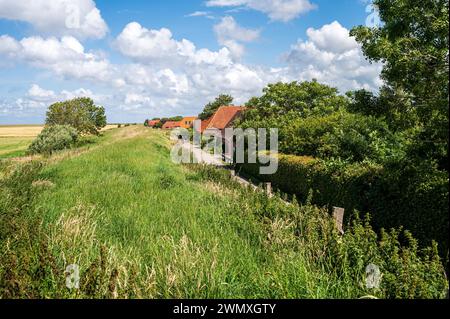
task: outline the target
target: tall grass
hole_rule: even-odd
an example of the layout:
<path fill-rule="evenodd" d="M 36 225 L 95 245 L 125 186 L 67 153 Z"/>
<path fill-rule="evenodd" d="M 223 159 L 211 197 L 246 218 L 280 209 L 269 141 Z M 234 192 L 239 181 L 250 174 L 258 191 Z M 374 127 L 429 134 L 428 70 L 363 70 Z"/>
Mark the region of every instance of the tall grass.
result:
<path fill-rule="evenodd" d="M 169 160 L 168 140 L 163 133 L 138 127 L 129 127 L 110 133 L 88 152 L 59 161 L 50 160 L 48 164 L 30 163 L 15 167 L 3 167 L 1 181 L 1 215 L 0 242 L 2 254 L 0 258 L 0 296 L 14 298 L 316 298 L 357 298 L 370 294 L 379 297 L 421 298 L 442 297 L 447 286 L 443 269 L 434 249 L 419 252 L 412 238 L 408 247 L 400 248 L 396 232 L 382 234 L 381 242 L 365 222 L 355 222 L 342 237 L 337 234 L 332 221 L 323 209 L 310 205 L 287 205 L 276 197 L 270 198 L 234 183 L 224 171 L 201 166 L 177 166 Z M 377 264 L 385 275 L 379 289 L 372 290 L 365 288 L 365 267 L 371 262 Z M 66 266 L 77 263 L 81 272 L 80 288 L 71 290 L 65 287 Z"/>

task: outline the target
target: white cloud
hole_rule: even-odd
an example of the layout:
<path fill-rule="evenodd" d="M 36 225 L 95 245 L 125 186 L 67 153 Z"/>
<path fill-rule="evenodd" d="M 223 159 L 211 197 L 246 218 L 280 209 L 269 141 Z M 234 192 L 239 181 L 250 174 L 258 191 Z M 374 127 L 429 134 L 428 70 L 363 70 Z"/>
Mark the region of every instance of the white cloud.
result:
<path fill-rule="evenodd" d="M 25 62 L 35 67 L 49 70 L 60 76 L 70 78 L 96 80 L 105 80 L 111 76 L 113 68 L 107 60 L 92 53 L 86 53 L 83 46 L 76 38 L 69 36 L 65 36 L 60 39 L 52 37 L 45 39 L 41 37 L 28 37 L 18 41 L 6 35 L 0 36 L 0 54 L 13 61 Z"/>
<path fill-rule="evenodd" d="M 185 15 L 185 17 L 205 17 L 209 19 L 215 19 L 215 18 L 210 12 L 204 11 L 196 11 L 189 14 Z"/>
<path fill-rule="evenodd" d="M 108 28 L 93 0 L 35 0 L 31 1 L 27 0 L 0 0 L 0 18 L 22 21 L 30 23 L 36 30 L 57 36 L 70 35 L 81 38 L 103 38 L 107 32 Z"/>
<path fill-rule="evenodd" d="M 227 47 L 233 55 L 234 57 L 239 58 L 244 54 L 245 48 L 240 42 L 250 42 L 254 41 L 259 38 L 260 32 L 259 30 L 249 29 L 242 27 L 236 22 L 234 18 L 230 16 L 227 16 L 222 18 L 220 22 L 214 26 L 214 31 L 217 37 L 219 44 Z"/>
<path fill-rule="evenodd" d="M 248 8 L 262 12 L 268 15 L 272 21 L 281 21 L 286 22 L 296 18 L 301 14 L 308 12 L 316 8 L 317 7 L 308 0 L 207 0 L 206 5 L 210 7 L 229 7 L 244 6 Z"/>
<path fill-rule="evenodd" d="M 93 99 L 95 103 L 100 103 L 106 100 L 108 98 L 104 95 L 94 94 L 91 89 L 80 88 L 72 91 L 68 90 L 63 90 L 56 94 L 53 90 L 48 90 L 41 87 L 37 84 L 32 84 L 26 96 L 29 101 L 37 102 L 41 102 L 47 106 L 58 101 L 62 101 L 72 99 L 79 97 L 89 97 Z"/>
<path fill-rule="evenodd" d="M 340 25 L 340 22 L 335 21 L 330 24 L 325 25 L 321 28 L 317 30 L 312 28 L 307 28 L 307 35 L 312 43 L 318 48 L 322 50 L 331 50 L 336 53 L 342 53 L 354 49 L 358 49 L 359 47 L 355 39 L 349 36 L 349 30 Z"/>
<path fill-rule="evenodd" d="M 95 94 L 89 89 L 81 88 L 74 90 L 63 90 L 57 93 L 52 90 L 45 89 L 36 84 L 32 84 L 27 93 L 22 97 L 10 100 L 0 100 L 0 116 L 7 116 L 7 118 L 16 117 L 31 117 L 42 118 L 48 106 L 56 102 L 71 99 L 78 97 L 89 97 L 93 99 L 96 104 L 101 104 L 110 102 L 111 98 L 109 95 Z"/>
<path fill-rule="evenodd" d="M 55 92 L 51 90 L 47 90 L 43 89 L 38 85 L 34 83 L 28 91 L 28 97 L 33 100 L 38 101 L 43 101 L 45 102 L 56 98 Z"/>
<path fill-rule="evenodd" d="M 163 65 L 173 67 L 180 64 L 220 64 L 225 65 L 231 63 L 231 58 L 228 50 L 224 49 L 214 52 L 207 49 L 203 49 L 197 50 L 195 46 L 191 41 L 184 39 L 178 41 L 173 38 L 170 30 L 166 28 L 158 30 L 146 29 L 136 22 L 133 22 L 128 24 L 116 39 L 115 44 L 119 51 L 125 56 L 142 63 Z"/>
<path fill-rule="evenodd" d="M 307 29 L 308 41 L 299 40 L 284 57 L 288 65 L 288 72 L 291 77 L 303 80 L 309 80 L 315 77 L 318 81 L 337 87 L 342 91 L 359 88 L 363 88 L 375 90 L 380 86 L 381 82 L 379 75 L 381 71 L 382 65 L 377 63 L 372 64 L 365 59 L 359 45 L 354 38 L 349 36 L 349 32 L 336 21 L 319 29 Z"/>
<path fill-rule="evenodd" d="M 154 30 L 145 28 L 135 22 L 127 25 L 114 42 L 117 49 L 132 62 L 120 64 L 112 64 L 104 55 L 94 52 L 87 52 L 79 41 L 73 37 L 53 38 L 29 37 L 19 41 L 7 36 L 0 36 L 0 58 L 14 62 L 24 62 L 34 67 L 49 71 L 53 74 L 81 81 L 88 81 L 89 89 L 65 90 L 58 92 L 42 88 L 36 84 L 30 87 L 21 99 L 0 103 L 0 114 L 14 110 L 25 113 L 31 110 L 38 110 L 43 114 L 46 106 L 57 100 L 63 100 L 79 96 L 90 96 L 98 103 L 106 106 L 112 121 L 119 121 L 128 114 L 143 116 L 193 115 L 198 113 L 203 105 L 221 93 L 234 95 L 236 104 L 245 103 L 250 97 L 261 94 L 261 90 L 269 83 L 280 81 L 303 81 L 315 78 L 320 81 L 339 88 L 341 92 L 351 89 L 364 87 L 375 91 L 380 85 L 379 74 L 382 67 L 378 64 L 371 64 L 366 61 L 358 44 L 348 35 L 348 31 L 337 22 L 326 25 L 318 29 L 307 29 L 307 40 L 299 40 L 283 57 L 285 66 L 274 68 L 244 64 L 233 58 L 229 48 L 224 47 L 216 51 L 196 47 L 191 41 L 174 39 L 169 29 Z M 256 33 L 242 33 L 237 38 L 235 43 L 256 40 Z M 238 30 L 239 26 L 235 25 L 231 28 L 225 28 L 223 41 L 228 40 L 233 36 L 231 30 Z M 103 90 L 102 94 L 98 94 L 98 89 Z"/>

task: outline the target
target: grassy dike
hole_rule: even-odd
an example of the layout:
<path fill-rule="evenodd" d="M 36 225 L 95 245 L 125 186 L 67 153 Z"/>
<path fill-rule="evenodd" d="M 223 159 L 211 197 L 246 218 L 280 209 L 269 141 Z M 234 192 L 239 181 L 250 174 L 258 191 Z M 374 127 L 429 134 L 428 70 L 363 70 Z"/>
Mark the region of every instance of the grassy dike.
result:
<path fill-rule="evenodd" d="M 288 207 L 276 198 L 271 199 L 236 185 L 225 176 L 225 172 L 199 166 L 181 166 L 172 163 L 169 156 L 170 146 L 166 133 L 137 126 L 107 131 L 98 142 L 76 152 L 70 151 L 46 160 L 47 165 L 31 164 L 15 173 L 5 164 L 2 184 L 1 223 L 0 296 L 18 298 L 317 298 L 357 298 L 370 294 L 379 297 L 441 297 L 447 287 L 440 261 L 432 251 L 420 260 L 413 244 L 402 255 L 396 248 L 395 235 L 385 234 L 386 250 L 379 253 L 375 234 L 362 223 L 339 238 L 325 211 L 315 207 L 294 205 Z M 370 259 L 379 263 L 387 274 L 387 285 L 381 289 L 369 290 L 364 287 L 365 266 Z M 77 263 L 80 270 L 80 288 L 71 290 L 66 288 L 66 266 Z M 389 263 L 380 259 L 386 255 L 394 262 Z M 388 278 L 393 272 L 404 279 Z"/>

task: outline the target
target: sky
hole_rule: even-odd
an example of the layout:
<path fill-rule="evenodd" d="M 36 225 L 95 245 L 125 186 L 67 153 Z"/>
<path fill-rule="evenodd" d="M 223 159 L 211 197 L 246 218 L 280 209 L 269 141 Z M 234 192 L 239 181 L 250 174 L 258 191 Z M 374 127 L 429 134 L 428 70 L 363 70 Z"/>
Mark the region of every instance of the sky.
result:
<path fill-rule="evenodd" d="M 264 87 L 269 83 L 293 81 L 317 80 L 337 88 L 342 94 L 349 90 L 364 88 L 375 91 L 379 88 L 381 65 L 366 60 L 354 38 L 349 36 L 349 30 L 356 25 L 369 25 L 377 19 L 367 0 L 172 0 L 156 1 L 132 0 L 126 1 L 104 0 L 0 0 L 0 124 L 38 124 L 44 122 L 47 107 L 55 102 L 82 96 L 91 97 L 97 104 L 105 107 L 109 123 L 126 122 L 142 122 L 147 118 L 180 115 L 197 115 L 206 103 L 223 93 L 233 95 L 235 105 L 244 104 L 251 96 L 260 96 Z"/>

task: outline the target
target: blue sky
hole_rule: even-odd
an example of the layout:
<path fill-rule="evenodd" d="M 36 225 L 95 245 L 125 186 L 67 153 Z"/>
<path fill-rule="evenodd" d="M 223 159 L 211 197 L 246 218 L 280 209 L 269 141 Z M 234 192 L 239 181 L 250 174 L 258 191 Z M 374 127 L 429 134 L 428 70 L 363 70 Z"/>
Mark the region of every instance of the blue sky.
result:
<path fill-rule="evenodd" d="M 220 93 L 229 93 L 235 97 L 235 104 L 243 103 L 252 96 L 260 94 L 263 87 L 271 82 L 316 79 L 345 91 L 363 87 L 375 91 L 380 84 L 379 75 L 380 65 L 367 63 L 357 44 L 347 33 L 352 26 L 364 24 L 370 13 L 366 12 L 367 2 L 362 0 L 202 0 L 195 1 L 175 0 L 158 1 L 66 0 L 36 0 L 32 2 L 21 0 L 0 0 L 0 124 L 25 123 L 40 123 L 44 121 L 46 107 L 55 101 L 81 96 L 89 96 L 106 108 L 109 122 L 142 122 L 146 117 L 197 114 L 206 103 Z"/>

